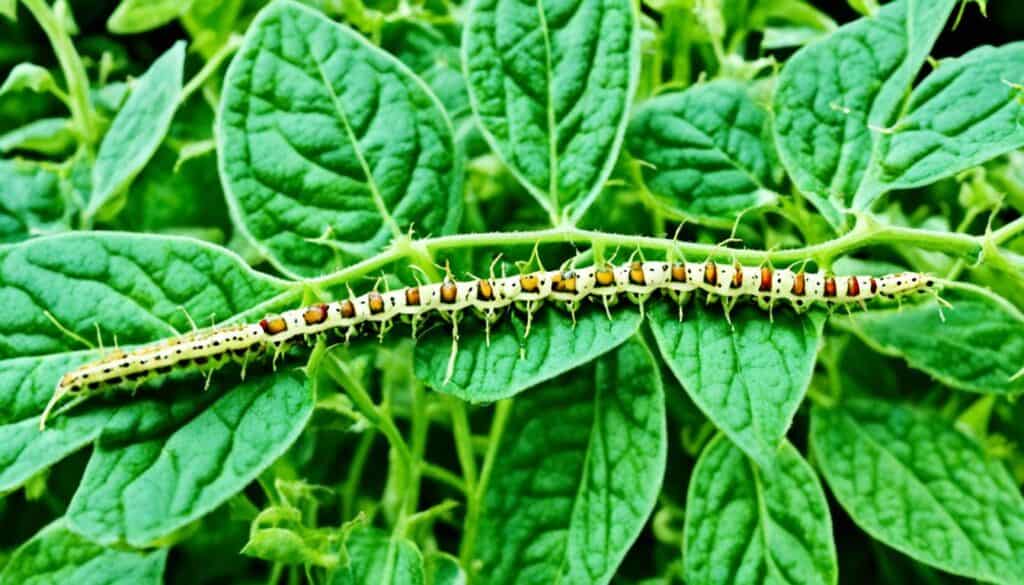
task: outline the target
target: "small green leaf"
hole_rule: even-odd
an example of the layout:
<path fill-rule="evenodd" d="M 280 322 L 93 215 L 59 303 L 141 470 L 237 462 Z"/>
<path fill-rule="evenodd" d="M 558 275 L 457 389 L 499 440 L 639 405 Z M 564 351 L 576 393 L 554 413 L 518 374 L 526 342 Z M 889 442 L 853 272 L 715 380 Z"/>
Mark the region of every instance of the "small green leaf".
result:
<path fill-rule="evenodd" d="M 674 216 L 715 224 L 731 225 L 743 211 L 773 203 L 778 197 L 774 190 L 779 180 L 767 113 L 751 96 L 747 87 L 735 81 L 721 80 L 699 85 L 684 92 L 659 96 L 644 103 L 632 118 L 627 135 L 627 148 L 632 156 L 639 159 L 646 184 Z"/>
<path fill-rule="evenodd" d="M 131 427 L 123 422 L 114 428 L 108 427 L 93 453 L 67 514 L 71 527 L 96 542 L 106 544 L 125 542 L 135 546 L 148 545 L 216 508 L 252 481 L 293 443 L 311 415 L 315 403 L 311 386 L 300 372 L 291 371 L 249 378 L 221 396 L 201 412 L 166 428 L 140 429 L 136 420 Z M 154 408 L 152 413 L 144 413 L 142 421 L 157 419 L 163 412 Z"/>
<path fill-rule="evenodd" d="M 881 8 L 874 17 L 858 19 L 842 27 L 821 41 L 807 45 L 786 62 L 778 78 L 774 102 L 776 142 L 781 160 L 795 184 L 834 226 L 841 226 L 868 169 L 875 162 L 874 147 L 883 129 L 891 127 L 899 114 L 905 95 L 957 1 L 953 0 L 918 1 L 898 0 Z"/>
<path fill-rule="evenodd" d="M 1024 79 L 1024 43 L 1015 43 L 998 48 L 980 47 L 957 59 L 944 60 L 912 93 L 905 113 L 888 132 L 881 133 L 877 140 L 876 160 L 854 200 L 855 209 L 866 209 L 885 191 L 910 188 L 925 185 L 983 163 L 997 156 L 1024 147 L 1024 106 L 1020 103 Z"/>
<path fill-rule="evenodd" d="M 118 6 L 108 19 L 107 24 L 108 30 L 115 34 L 132 34 L 144 32 L 166 24 L 172 21 L 188 10 L 193 0 L 122 0 Z"/>
<path fill-rule="evenodd" d="M 874 538 L 922 562 L 956 574 L 991 582 L 1011 584 L 1024 583 L 1024 501 L 1018 487 L 1001 463 L 986 457 L 980 447 L 935 414 L 877 400 L 850 402 L 837 409 L 813 408 L 811 419 L 811 449 L 831 490 L 852 519 Z"/>
<path fill-rule="evenodd" d="M 425 581 L 423 556 L 413 542 L 404 538 L 391 536 L 375 527 L 358 528 L 351 533 L 345 544 L 350 561 L 349 565 L 334 572 L 330 581 L 331 585 L 361 585 L 370 583 L 382 585 L 424 585 Z"/>
<path fill-rule="evenodd" d="M 556 221 L 565 210 L 578 220 L 597 196 L 617 159 L 639 73 L 639 34 L 632 1 L 626 0 L 575 0 L 562 4 L 524 3 L 511 0 L 478 0 L 472 3 L 464 33 L 463 57 L 473 109 L 489 143 L 523 184 Z"/>
<path fill-rule="evenodd" d="M 460 565 L 458 560 L 452 556 L 442 552 L 428 554 L 424 561 L 427 585 L 468 585 L 468 578 L 465 572 Z"/>
<path fill-rule="evenodd" d="M 608 583 L 646 522 L 656 502 L 665 468 L 667 444 L 664 397 L 656 363 L 650 352 L 637 337 L 590 366 L 578 369 L 516 398 L 496 458 L 497 464 L 485 497 L 476 552 L 479 573 L 487 584 L 522 583 Z"/>
<path fill-rule="evenodd" d="M 1024 365 L 1024 315 L 1006 301 L 991 292 L 974 286 L 959 284 L 944 291 L 943 296 L 954 308 L 941 309 L 936 300 L 896 309 L 872 311 L 856 315 L 853 322 L 853 331 L 877 351 L 904 358 L 913 367 L 926 372 L 947 385 L 969 391 L 994 394 L 1013 394 L 1024 390 L 1024 379 L 1011 379 Z"/>
<path fill-rule="evenodd" d="M 641 322 L 638 312 L 630 310 L 616 312 L 610 321 L 602 311 L 589 307 L 577 314 L 575 327 L 567 315 L 548 308 L 534 314 L 527 337 L 525 318 L 512 310 L 491 327 L 489 339 L 483 324 L 472 322 L 463 325 L 459 332 L 458 349 L 451 380 L 445 383 L 452 345 L 450 329 L 440 328 L 427 334 L 417 342 L 415 353 L 415 372 L 417 377 L 433 388 L 471 402 L 489 402 L 506 398 L 594 359 L 617 347 L 636 332 Z"/>
<path fill-rule="evenodd" d="M 140 78 L 131 94 L 112 122 L 100 145 L 92 173 L 93 192 L 84 215 L 94 217 L 110 199 L 121 192 L 144 167 L 165 137 L 177 108 L 182 87 L 185 52 L 185 42 L 179 41 L 154 62 L 144 75 Z"/>
<path fill-rule="evenodd" d="M 339 556 L 331 551 L 331 536 L 338 534 L 334 529 L 313 529 L 304 525 L 301 511 L 289 505 L 282 505 L 266 508 L 253 520 L 249 538 L 241 552 L 246 555 L 276 563 L 295 565 L 314 565 L 332 569 L 339 563 Z"/>
<path fill-rule="evenodd" d="M 19 161 L 0 160 L 0 184 L 3 190 L 3 195 L 0 199 L 0 243 L 10 243 L 19 241 L 41 233 L 58 231 L 68 229 L 68 213 L 66 208 L 59 177 L 52 171 L 34 163 Z"/>
<path fill-rule="evenodd" d="M 105 548 L 91 542 L 68 529 L 65 521 L 61 519 L 47 526 L 16 550 L 0 575 L 0 582 L 24 585 L 61 585 L 71 583 L 118 585 L 158 585 L 162 583 L 167 554 L 167 550 L 140 552 Z"/>
<path fill-rule="evenodd" d="M 775 457 L 810 382 L 825 320 L 824 315 L 816 310 L 800 317 L 785 307 L 775 310 L 773 319 L 767 319 L 762 310 L 748 305 L 733 309 L 730 323 L 722 316 L 720 307 L 706 307 L 703 302 L 690 303 L 685 319 L 679 321 L 675 308 L 661 302 L 651 310 L 651 327 L 660 350 L 670 368 L 695 402 L 714 424 L 748 455 L 765 468 Z"/>
<path fill-rule="evenodd" d="M 236 225 L 243 228 L 274 265 L 290 274 L 317 275 L 372 255 L 413 225 L 418 233 L 445 234 L 455 229 L 462 211 L 461 156 L 455 145 L 451 125 L 438 101 L 421 80 L 396 59 L 368 43 L 354 31 L 294 2 L 281 1 L 264 8 L 249 30 L 227 73 L 217 135 L 223 181 Z"/>
<path fill-rule="evenodd" d="M 747 585 L 777 583 L 836 584 L 838 576 L 837 560 L 828 505 L 816 474 L 795 448 L 786 441 L 770 467 L 759 468 L 722 434 L 706 445 L 697 463 L 688 487 L 684 551 L 686 583 L 693 585 L 724 583 Z"/>
<path fill-rule="evenodd" d="M 0 88 L 0 95 L 11 92 L 28 90 L 37 93 L 53 93 L 57 86 L 50 72 L 43 67 L 30 63 L 20 63 L 13 68 Z"/>
<path fill-rule="evenodd" d="M 75 144 L 75 138 L 71 128 L 71 122 L 66 118 L 45 118 L 30 123 L 0 135 L 0 153 L 6 153 L 17 150 L 31 151 L 51 156 L 61 154 L 69 150 Z"/>
<path fill-rule="evenodd" d="M 0 16 L 3 16 L 7 18 L 12 22 L 17 22 L 17 10 L 18 0 L 0 0 Z"/>

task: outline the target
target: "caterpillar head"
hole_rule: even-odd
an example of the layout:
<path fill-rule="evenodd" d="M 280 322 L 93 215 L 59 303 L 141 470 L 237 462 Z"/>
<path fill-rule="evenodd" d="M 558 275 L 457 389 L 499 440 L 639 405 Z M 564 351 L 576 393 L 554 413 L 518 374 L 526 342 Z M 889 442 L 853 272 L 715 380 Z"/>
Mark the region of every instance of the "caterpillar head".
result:
<path fill-rule="evenodd" d="M 914 272 L 905 272 L 887 275 L 878 279 L 878 287 L 880 294 L 891 297 L 904 295 L 920 291 L 923 292 L 930 288 L 937 286 L 935 279 L 923 274 Z"/>

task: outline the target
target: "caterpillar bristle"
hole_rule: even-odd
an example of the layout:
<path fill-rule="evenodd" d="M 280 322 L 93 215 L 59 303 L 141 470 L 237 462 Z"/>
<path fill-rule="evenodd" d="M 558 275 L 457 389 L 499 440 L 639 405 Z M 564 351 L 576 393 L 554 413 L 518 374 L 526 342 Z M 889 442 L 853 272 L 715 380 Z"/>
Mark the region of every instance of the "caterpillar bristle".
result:
<path fill-rule="evenodd" d="M 922 273 L 906 272 L 877 277 L 832 275 L 735 263 L 642 261 L 630 261 L 617 266 L 606 264 L 553 271 L 542 270 L 505 277 L 456 281 L 448 273 L 442 282 L 417 285 L 384 292 L 374 291 L 331 303 L 321 303 L 268 316 L 255 323 L 200 330 L 130 351 L 118 351 L 63 375 L 41 417 L 40 429 L 62 398 L 120 387 L 136 388 L 149 379 L 190 367 L 209 374 L 231 361 L 241 364 L 243 370 L 253 359 L 273 353 L 273 364 L 290 346 L 303 345 L 332 330 L 348 339 L 355 335 L 373 334 L 382 338 L 397 318 L 412 322 L 414 331 L 429 314 L 438 315 L 453 326 L 453 355 L 457 348 L 457 325 L 464 310 L 471 309 L 490 327 L 511 307 L 527 314 L 527 336 L 533 315 L 545 302 L 552 302 L 573 316 L 586 299 L 601 304 L 611 319 L 610 307 L 624 297 L 643 307 L 657 292 L 675 301 L 681 308 L 697 291 L 705 294 L 708 303 L 720 300 L 728 312 L 739 300 L 750 299 L 771 313 L 777 302 L 786 301 L 799 313 L 821 304 L 829 307 L 859 305 L 880 297 L 898 299 L 921 290 L 934 292 L 942 283 Z M 446 379 L 453 375 L 454 359 L 451 355 Z"/>

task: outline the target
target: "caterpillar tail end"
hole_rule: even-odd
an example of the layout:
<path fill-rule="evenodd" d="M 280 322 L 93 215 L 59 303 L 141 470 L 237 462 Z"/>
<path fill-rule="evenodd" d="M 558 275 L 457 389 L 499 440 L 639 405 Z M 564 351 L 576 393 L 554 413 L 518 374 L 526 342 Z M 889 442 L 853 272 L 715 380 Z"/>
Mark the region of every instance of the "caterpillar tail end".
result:
<path fill-rule="evenodd" d="M 46 422 L 52 412 L 57 405 L 68 393 L 64 387 L 58 384 L 54 391 L 53 395 L 46 406 L 40 417 L 39 426 L 39 431 L 44 431 L 46 426 Z"/>

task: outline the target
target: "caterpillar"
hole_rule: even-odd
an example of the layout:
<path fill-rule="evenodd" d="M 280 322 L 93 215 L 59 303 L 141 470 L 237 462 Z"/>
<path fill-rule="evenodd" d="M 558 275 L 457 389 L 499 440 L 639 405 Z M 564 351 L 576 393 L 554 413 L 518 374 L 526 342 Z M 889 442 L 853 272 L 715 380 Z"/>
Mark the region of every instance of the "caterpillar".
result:
<path fill-rule="evenodd" d="M 87 363 L 63 375 L 40 419 L 41 430 L 52 409 L 66 396 L 81 396 L 120 387 L 136 388 L 150 378 L 166 375 L 177 369 L 194 368 L 210 372 L 230 361 L 240 362 L 244 371 L 248 361 L 273 349 L 275 357 L 290 344 L 330 331 L 343 331 L 347 340 L 368 323 L 384 333 L 398 316 L 410 321 L 414 327 L 430 313 L 439 314 L 453 324 L 453 351 L 449 365 L 449 378 L 457 346 L 457 323 L 461 312 L 472 308 L 490 327 L 507 307 L 514 306 L 526 312 L 528 317 L 545 301 L 555 301 L 574 314 L 586 298 L 604 303 L 606 309 L 623 295 L 641 306 L 654 292 L 666 292 L 681 308 L 693 292 L 707 293 L 709 302 L 720 298 L 727 312 L 741 299 L 753 299 L 761 308 L 770 309 L 779 301 L 786 301 L 799 313 L 815 305 L 837 306 L 863 303 L 880 297 L 894 299 L 913 293 L 935 291 L 939 281 L 922 273 L 906 272 L 880 276 L 836 276 L 823 273 L 714 262 L 631 261 L 617 266 L 605 263 L 582 268 L 551 271 L 541 270 L 514 276 L 456 281 L 449 276 L 440 282 L 381 292 L 376 290 L 344 300 L 315 304 L 268 316 L 255 323 L 215 327 L 138 348 L 129 352 L 117 351 L 97 361 Z"/>

